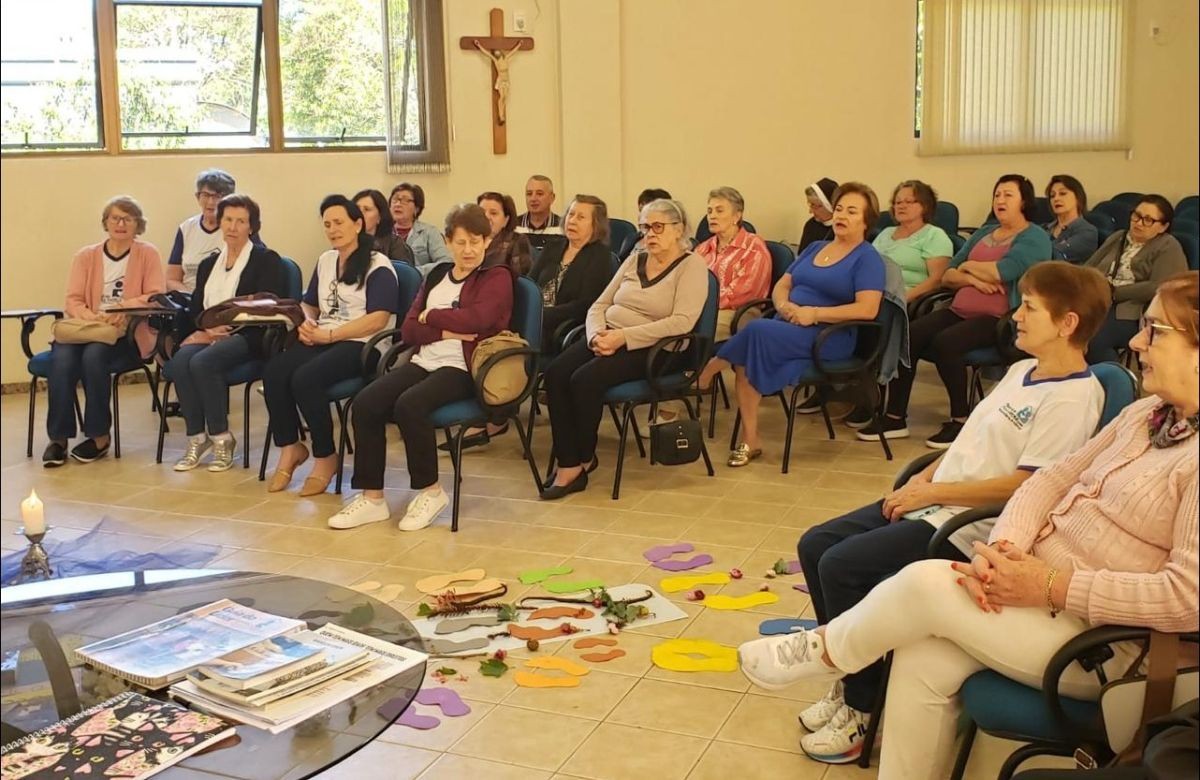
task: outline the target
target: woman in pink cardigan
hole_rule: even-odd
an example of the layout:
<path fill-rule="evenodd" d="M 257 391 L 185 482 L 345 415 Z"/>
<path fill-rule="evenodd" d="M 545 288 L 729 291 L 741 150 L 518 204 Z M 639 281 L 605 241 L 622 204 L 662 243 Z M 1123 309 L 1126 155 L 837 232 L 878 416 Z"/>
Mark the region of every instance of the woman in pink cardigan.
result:
<path fill-rule="evenodd" d="M 101 222 L 109 236 L 105 241 L 80 249 L 74 257 L 68 278 L 65 311 L 67 318 L 104 321 L 124 330 L 128 318 L 104 311 L 120 305 L 145 305 L 151 296 L 166 290 L 159 251 L 151 244 L 136 238 L 146 230 L 146 220 L 139 204 L 129 196 L 117 196 L 104 205 Z M 112 346 L 97 342 L 82 344 L 52 344 L 52 366 L 47 381 L 49 402 L 47 433 L 50 441 L 42 456 L 44 467 L 58 467 L 66 463 L 68 441 L 76 436 L 75 400 L 76 386 L 82 381 L 85 393 L 83 431 L 85 440 L 70 450 L 70 457 L 84 464 L 105 456 L 109 449 L 111 374 L 136 366 L 153 348 L 154 337 L 144 323 L 135 331 L 135 344 L 123 337 Z"/>
<path fill-rule="evenodd" d="M 967 677 L 987 667 L 1025 684 L 1038 687 L 1048 660 L 1063 644 L 1096 624 L 1145 626 L 1168 633 L 1198 629 L 1198 460 L 1196 434 L 1200 419 L 1200 276 L 1193 271 L 1167 279 L 1159 288 L 1130 347 L 1140 355 L 1147 397 L 1133 404 L 1076 453 L 1028 479 L 1008 503 L 985 545 L 978 541 L 972 564 L 932 560 L 914 563 L 873 589 L 863 601 L 822 628 L 747 642 L 738 649 L 742 671 L 756 685 L 777 689 L 810 677 L 834 678 L 862 669 L 894 649 L 879 778 L 944 777 L 954 747 L 958 708 L 955 695 Z M 1101 691 L 1095 676 L 1074 665 L 1062 675 L 1060 690 L 1069 697 L 1095 700 Z M 1124 643 L 1105 665 L 1111 679 L 1122 676 L 1140 652 L 1139 643 Z"/>

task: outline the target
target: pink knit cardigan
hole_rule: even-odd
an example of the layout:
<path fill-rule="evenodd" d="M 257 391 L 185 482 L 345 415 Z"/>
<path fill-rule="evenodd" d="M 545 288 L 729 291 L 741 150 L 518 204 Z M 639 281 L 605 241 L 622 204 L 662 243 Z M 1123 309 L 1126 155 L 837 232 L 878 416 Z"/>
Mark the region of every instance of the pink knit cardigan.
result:
<path fill-rule="evenodd" d="M 104 242 L 80 248 L 74 257 L 67 281 L 65 312 L 69 318 L 87 318 L 100 313 L 104 279 Z M 122 302 L 131 305 L 148 304 L 150 296 L 165 291 L 164 274 L 160 255 L 154 244 L 135 239 L 131 249 L 123 289 Z M 146 324 L 142 323 L 135 332 L 135 339 L 143 356 L 149 355 L 154 346 L 155 336 Z"/>
<path fill-rule="evenodd" d="M 1056 567 L 1074 567 L 1065 609 L 1093 623 L 1143 626 L 1167 632 L 1195 631 L 1198 625 L 1198 527 L 1200 523 L 1197 438 L 1158 450 L 1150 444 L 1146 418 L 1162 400 L 1152 396 L 1136 402 L 1073 455 L 1029 478 L 1014 495 L 991 532 L 991 541 L 1005 539 Z"/>

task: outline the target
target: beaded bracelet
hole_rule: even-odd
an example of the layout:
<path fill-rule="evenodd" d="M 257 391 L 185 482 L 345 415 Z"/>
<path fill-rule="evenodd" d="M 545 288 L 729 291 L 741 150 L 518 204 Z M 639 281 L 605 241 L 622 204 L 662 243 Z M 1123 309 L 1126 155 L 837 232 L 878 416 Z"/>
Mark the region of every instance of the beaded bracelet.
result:
<path fill-rule="evenodd" d="M 1052 597 L 1053 584 L 1059 572 L 1056 568 L 1051 568 L 1046 579 L 1045 590 L 1045 599 L 1052 618 L 1056 617 L 1059 611 L 1055 606 Z"/>

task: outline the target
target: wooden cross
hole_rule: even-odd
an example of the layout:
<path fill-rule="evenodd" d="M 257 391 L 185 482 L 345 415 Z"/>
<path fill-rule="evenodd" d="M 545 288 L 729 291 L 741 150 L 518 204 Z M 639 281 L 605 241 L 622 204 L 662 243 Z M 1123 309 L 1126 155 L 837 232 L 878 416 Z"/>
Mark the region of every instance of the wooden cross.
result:
<path fill-rule="evenodd" d="M 492 102 L 493 152 L 498 155 L 507 153 L 507 108 L 510 85 L 509 74 L 510 61 L 518 50 L 533 50 L 535 40 L 531 37 L 504 37 L 503 10 L 494 7 L 490 12 L 490 33 L 488 37 L 466 36 L 460 37 L 460 49 L 481 52 L 491 60 L 491 71 L 493 86 L 491 91 Z"/>

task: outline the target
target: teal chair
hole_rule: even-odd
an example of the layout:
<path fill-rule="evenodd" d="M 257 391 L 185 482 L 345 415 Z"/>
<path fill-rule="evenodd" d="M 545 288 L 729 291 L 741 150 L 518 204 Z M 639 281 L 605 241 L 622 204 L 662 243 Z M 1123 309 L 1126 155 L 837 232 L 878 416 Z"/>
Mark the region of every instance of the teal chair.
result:
<path fill-rule="evenodd" d="M 1145 196 L 1144 193 L 1128 191 L 1115 194 L 1110 200 L 1129 205 L 1131 208 L 1135 208 L 1142 200 Z"/>
<path fill-rule="evenodd" d="M 707 219 L 701 218 L 697 225 L 694 238 L 696 245 L 708 239 L 712 235 L 708 225 Z M 757 233 L 755 226 L 747 220 L 743 220 L 742 225 L 749 233 Z"/>
<path fill-rule="evenodd" d="M 616 254 L 620 254 L 621 250 L 631 241 L 635 242 L 638 236 L 638 232 L 637 228 L 633 223 L 623 219 L 617 218 L 609 218 L 609 246 Z"/>

